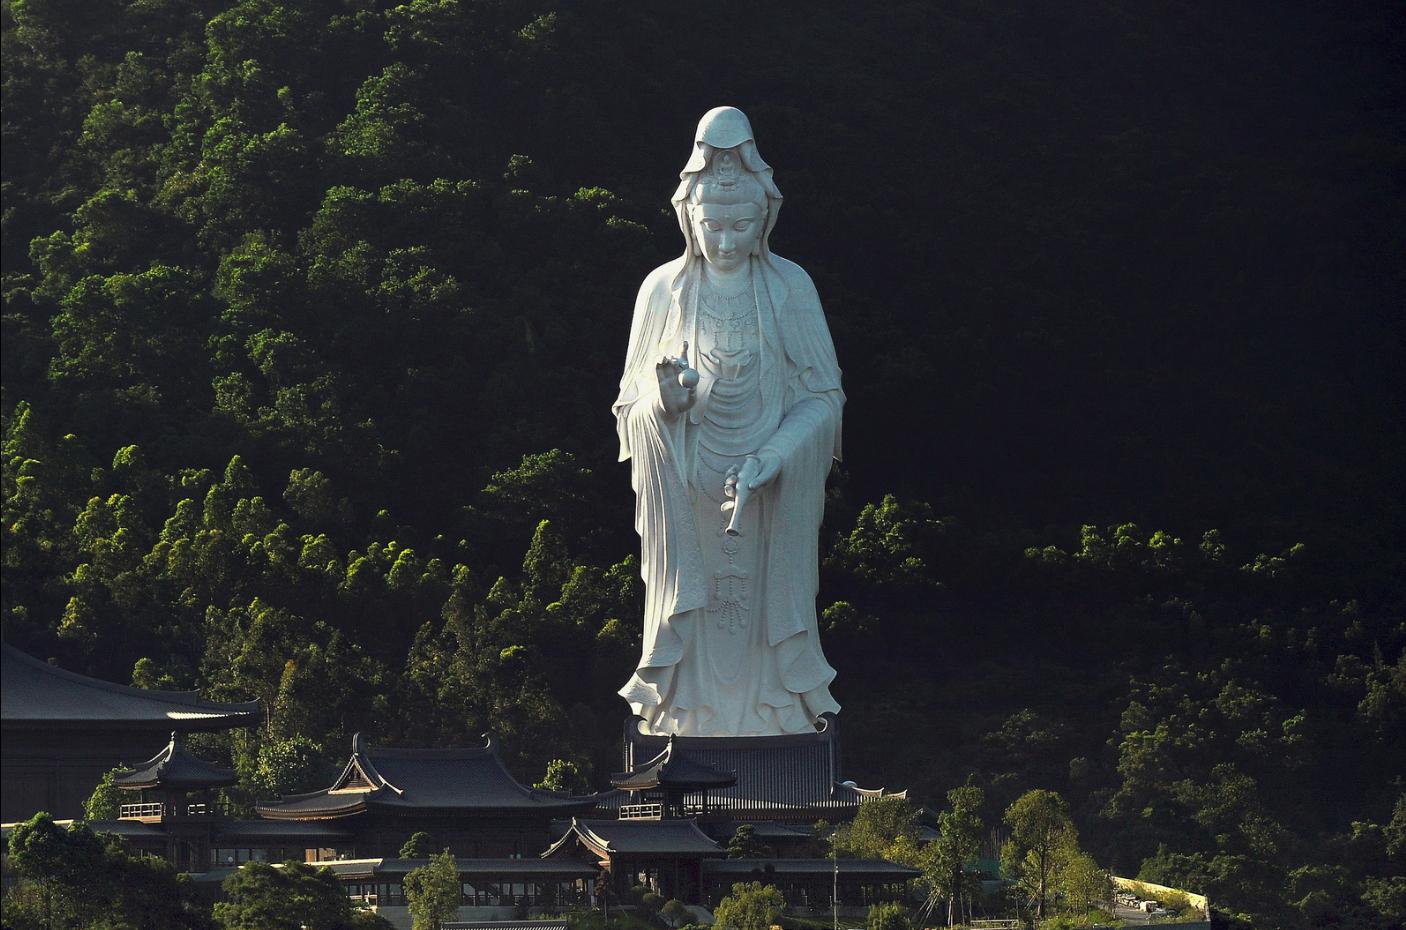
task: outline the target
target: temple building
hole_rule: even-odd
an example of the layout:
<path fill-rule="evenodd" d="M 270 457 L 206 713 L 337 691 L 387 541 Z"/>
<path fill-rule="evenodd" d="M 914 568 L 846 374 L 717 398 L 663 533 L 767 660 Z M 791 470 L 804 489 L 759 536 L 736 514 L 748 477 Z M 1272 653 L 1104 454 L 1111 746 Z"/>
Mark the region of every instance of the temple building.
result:
<path fill-rule="evenodd" d="M 158 827 L 166 842 L 163 854 L 178 870 L 190 872 L 204 871 L 209 865 L 212 834 L 224 817 L 212 794 L 216 789 L 233 785 L 238 781 L 235 773 L 199 759 L 189 753 L 182 744 L 181 733 L 172 733 L 168 744 L 151 759 L 115 777 L 113 783 L 118 789 L 139 794 L 136 801 L 120 805 L 120 819 Z"/>
<path fill-rule="evenodd" d="M 459 855 L 474 858 L 518 858 L 535 856 L 552 842 L 552 820 L 587 814 L 596 807 L 596 796 L 574 797 L 523 786 L 506 770 L 490 739 L 481 747 L 453 749 L 409 749 L 373 747 L 358 735 L 353 738 L 352 752 L 340 775 L 328 788 L 256 806 L 257 814 L 270 821 L 331 825 L 352 835 L 356 857 L 396 856 L 407 837 L 422 830 Z"/>
<path fill-rule="evenodd" d="M 834 718 L 826 715 L 818 732 L 765 737 L 670 737 L 641 735 L 636 717 L 626 724 L 623 745 L 626 771 L 612 776 L 612 785 L 621 790 L 601 797 L 601 808 L 615 810 L 622 819 L 664 816 L 659 805 L 671 797 L 676 809 L 672 815 L 696 815 L 704 818 L 811 826 L 820 819 L 833 823 L 852 819 L 863 801 L 874 797 L 907 795 L 903 792 L 861 788 L 841 776 L 838 728 Z"/>
<path fill-rule="evenodd" d="M 704 885 L 702 901 L 710 909 L 731 892 L 734 883 L 755 881 L 778 887 L 791 910 L 826 910 L 832 907 L 832 896 L 837 896 L 838 904 L 850 911 L 883 902 L 904 899 L 910 882 L 921 874 L 917 869 L 879 859 L 726 859 L 704 862 L 703 867 Z"/>
<path fill-rule="evenodd" d="M 619 805 L 618 816 L 620 820 L 677 818 L 694 814 L 709 815 L 708 794 L 737 785 L 737 775 L 719 770 L 705 762 L 694 759 L 676 746 L 675 737 L 669 737 L 664 749 L 660 753 L 637 768 L 612 775 L 611 786 L 631 799 Z"/>
<path fill-rule="evenodd" d="M 623 743 L 624 770 L 611 775 L 609 790 L 581 797 L 526 787 L 509 773 L 492 742 L 456 749 L 382 748 L 357 735 L 340 773 L 324 788 L 255 805 L 258 820 L 233 819 L 220 805 L 220 790 L 236 784 L 236 773 L 192 755 L 184 744 L 187 732 L 255 725 L 260 715 L 259 704 L 216 704 L 191 693 L 145 691 L 64 672 L 5 646 L 4 654 L 4 819 L 21 820 L 41 809 L 81 818 L 84 802 L 103 775 L 124 760 L 146 758 L 116 775 L 113 784 L 131 797 L 120 805 L 119 819 L 91 822 L 93 830 L 119 835 L 134 850 L 161 856 L 214 892 L 230 872 L 249 861 L 317 863 L 331 868 L 352 898 L 367 902 L 398 926 L 409 926 L 403 876 L 426 861 L 399 857 L 407 838 L 421 831 L 455 854 L 461 885 L 460 919 L 502 919 L 569 906 L 632 905 L 643 888 L 694 905 L 714 906 L 738 881 L 762 881 L 778 886 L 794 909 L 856 908 L 902 896 L 917 871 L 891 862 L 825 858 L 826 840 L 812 829 L 815 822 L 851 820 L 865 801 L 890 794 L 842 780 L 836 722 L 827 717 L 816 733 L 766 737 L 659 737 L 643 735 L 632 720 Z M 728 843 L 743 826 L 751 830 L 753 859 L 728 859 Z"/>
<path fill-rule="evenodd" d="M 174 732 L 221 730 L 254 725 L 262 718 L 259 702 L 228 704 L 203 700 L 196 692 L 153 691 L 131 687 L 68 672 L 28 655 L 6 644 L 0 669 L 0 727 L 3 733 L 3 750 L 0 754 L 0 821 L 17 821 L 44 810 L 59 818 L 82 817 L 86 800 L 107 771 L 153 756 Z"/>
<path fill-rule="evenodd" d="M 502 918 L 528 910 L 564 908 L 591 900 L 598 870 L 590 865 L 570 860 L 545 860 L 533 857 L 521 859 L 456 859 L 461 886 L 461 907 L 479 918 Z M 408 921 L 403 883 L 406 873 L 428 864 L 428 859 L 370 858 L 339 861 L 326 864 L 341 881 L 352 899 L 370 906 L 393 923 Z"/>
<path fill-rule="evenodd" d="M 594 863 L 608 875 L 608 883 L 598 888 L 598 892 L 609 892 L 618 901 L 626 901 L 631 887 L 642 885 L 666 897 L 690 902 L 698 900 L 703 886 L 702 865 L 705 860 L 724 857 L 726 852 L 700 829 L 693 819 L 657 820 L 572 820 L 567 832 L 541 855 L 548 860 L 579 860 Z"/>

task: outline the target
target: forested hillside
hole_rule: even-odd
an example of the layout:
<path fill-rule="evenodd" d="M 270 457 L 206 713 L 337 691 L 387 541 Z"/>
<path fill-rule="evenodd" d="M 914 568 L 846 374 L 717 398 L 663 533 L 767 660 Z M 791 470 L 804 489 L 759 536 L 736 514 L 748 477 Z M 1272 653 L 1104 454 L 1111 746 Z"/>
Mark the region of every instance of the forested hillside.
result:
<path fill-rule="evenodd" d="M 614 695 L 638 657 L 640 596 L 631 492 L 610 419 L 636 286 L 683 245 L 667 205 L 699 115 L 720 103 L 745 109 L 786 200 L 772 246 L 814 275 L 846 374 L 846 460 L 834 473 L 824 535 L 821 604 L 849 775 L 863 784 L 905 786 L 932 804 L 969 778 L 986 789 L 988 824 L 1027 788 L 1053 788 L 1071 800 L 1085 846 L 1116 872 L 1200 890 L 1258 927 L 1396 927 L 1406 920 L 1406 540 L 1403 328 L 1406 133 L 1400 16 L 1393 4 L 901 3 L 657 4 L 488 0 L 5 0 L 3 10 L 3 620 L 5 641 L 78 671 L 152 687 L 197 687 L 215 699 L 262 698 L 270 714 L 260 731 L 204 737 L 203 751 L 237 766 L 241 801 L 318 783 L 358 729 L 382 744 L 455 745 L 495 732 L 522 777 L 538 781 L 552 758 L 575 760 L 597 786 L 616 763 L 625 703 Z"/>

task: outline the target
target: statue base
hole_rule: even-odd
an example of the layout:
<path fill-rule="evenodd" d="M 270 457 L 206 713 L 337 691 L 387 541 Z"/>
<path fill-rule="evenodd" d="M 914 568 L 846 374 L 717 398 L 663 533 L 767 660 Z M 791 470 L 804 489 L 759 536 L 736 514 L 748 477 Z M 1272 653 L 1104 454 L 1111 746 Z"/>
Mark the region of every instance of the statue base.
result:
<path fill-rule="evenodd" d="M 685 796 L 686 811 L 717 819 L 773 821 L 812 824 L 818 820 L 834 822 L 851 819 L 862 800 L 885 793 L 881 790 L 866 790 L 840 778 L 840 735 L 833 715 L 821 717 L 822 728 L 812 734 L 733 737 L 673 737 L 674 754 L 737 777 L 736 786 L 708 790 L 705 805 L 702 793 Z M 644 767 L 666 749 L 671 737 L 642 734 L 639 730 L 640 718 L 634 716 L 624 725 L 623 760 L 627 773 Z"/>

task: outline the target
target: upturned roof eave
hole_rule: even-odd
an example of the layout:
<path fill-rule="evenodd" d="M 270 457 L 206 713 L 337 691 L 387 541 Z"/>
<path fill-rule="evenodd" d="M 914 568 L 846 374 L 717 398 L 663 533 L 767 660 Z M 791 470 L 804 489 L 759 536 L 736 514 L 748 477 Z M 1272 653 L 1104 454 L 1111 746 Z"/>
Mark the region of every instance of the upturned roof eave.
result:
<path fill-rule="evenodd" d="M 63 687 L 84 689 L 111 695 L 120 700 L 162 709 L 125 717 L 86 716 L 72 717 L 27 713 L 28 707 L 20 708 L 14 700 L 7 700 L 0 716 L 0 727 L 7 729 L 82 729 L 89 728 L 147 730 L 157 727 L 181 730 L 224 729 L 257 723 L 261 713 L 261 704 L 258 700 L 236 703 L 223 703 L 206 700 L 196 691 L 165 691 L 141 689 L 80 674 L 52 665 L 7 644 L 2 644 L 5 664 L 13 662 L 32 670 Z"/>

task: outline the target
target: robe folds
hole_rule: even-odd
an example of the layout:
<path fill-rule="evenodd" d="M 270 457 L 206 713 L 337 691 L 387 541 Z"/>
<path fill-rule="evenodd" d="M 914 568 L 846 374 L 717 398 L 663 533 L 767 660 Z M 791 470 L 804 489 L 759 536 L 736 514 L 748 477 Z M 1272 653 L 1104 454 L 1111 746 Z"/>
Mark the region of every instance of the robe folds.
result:
<path fill-rule="evenodd" d="M 715 506 L 700 493 L 699 441 L 713 386 L 705 374 L 692 409 L 674 417 L 662 408 L 655 366 L 662 357 L 678 355 L 684 342 L 699 347 L 699 298 L 703 260 L 689 255 L 659 267 L 645 279 L 636 302 L 624 374 L 614 406 L 622 461 L 629 460 L 636 499 L 635 527 L 642 540 L 641 573 L 646 589 L 642 658 L 621 692 L 650 733 L 707 736 L 769 735 L 812 731 L 819 716 L 840 709 L 828 691 L 835 674 L 821 652 L 817 625 L 818 535 L 824 504 L 824 485 L 833 459 L 839 459 L 843 394 L 835 352 L 814 285 L 800 266 L 764 251 L 750 260 L 750 284 L 756 300 L 761 410 L 752 411 L 768 437 L 758 450 L 779 456 L 781 471 L 769 485 L 755 491 L 746 507 L 754 512 L 747 545 L 755 546 L 756 570 L 748 581 L 751 622 L 744 681 L 725 685 L 705 668 L 708 631 L 702 630 L 713 582 L 702 551 L 721 531 L 704 523 Z"/>

